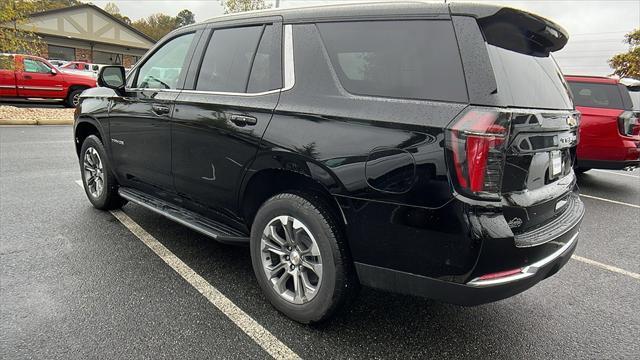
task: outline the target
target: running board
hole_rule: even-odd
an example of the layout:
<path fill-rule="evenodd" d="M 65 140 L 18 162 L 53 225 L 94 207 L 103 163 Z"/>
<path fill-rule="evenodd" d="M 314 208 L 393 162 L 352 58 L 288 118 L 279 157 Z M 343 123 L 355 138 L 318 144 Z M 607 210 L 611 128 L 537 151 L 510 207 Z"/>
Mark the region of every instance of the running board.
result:
<path fill-rule="evenodd" d="M 117 190 L 121 197 L 136 204 L 140 205 L 150 210 L 212 238 L 219 242 L 229 244 L 249 244 L 249 237 L 245 234 L 234 229 L 226 225 L 204 217 L 188 210 L 182 209 L 170 203 L 146 194 L 140 191 L 131 188 L 122 187 Z"/>

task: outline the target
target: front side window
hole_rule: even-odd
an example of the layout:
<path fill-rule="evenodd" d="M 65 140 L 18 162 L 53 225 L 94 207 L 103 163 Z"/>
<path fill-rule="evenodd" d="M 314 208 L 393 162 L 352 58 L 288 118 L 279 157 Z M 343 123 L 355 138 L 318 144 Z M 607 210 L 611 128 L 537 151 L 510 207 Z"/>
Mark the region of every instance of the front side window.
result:
<path fill-rule="evenodd" d="M 135 87 L 139 88 L 158 89 L 177 89 L 178 81 L 183 70 L 185 70 L 185 60 L 194 37 L 194 33 L 190 33 L 175 38 L 166 43 L 153 54 L 139 69 Z"/>
<path fill-rule="evenodd" d="M 51 68 L 47 65 L 40 61 L 32 59 L 26 59 L 25 57 L 24 62 L 24 70 L 25 72 L 34 73 L 51 73 Z"/>
<path fill-rule="evenodd" d="M 396 98 L 466 102 L 467 98 L 465 80 L 453 27 L 450 21 L 434 20 L 410 20 L 408 21 L 370 21 L 327 23 L 318 23 L 318 27 L 334 68 L 343 87 L 352 94 Z"/>

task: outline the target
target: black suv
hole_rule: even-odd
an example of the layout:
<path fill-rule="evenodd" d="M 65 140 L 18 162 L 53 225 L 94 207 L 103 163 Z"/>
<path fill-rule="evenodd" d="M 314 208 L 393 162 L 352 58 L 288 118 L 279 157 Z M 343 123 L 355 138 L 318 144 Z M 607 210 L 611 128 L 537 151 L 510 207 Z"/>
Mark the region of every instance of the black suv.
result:
<path fill-rule="evenodd" d="M 487 303 L 517 294 L 558 271 L 572 255 L 584 209 L 576 191 L 573 169 L 578 121 L 566 82 L 550 54 L 567 44 L 566 30 L 544 18 L 511 8 L 465 4 L 406 3 L 332 6 L 255 12 L 225 16 L 176 30 L 164 38 L 126 75 L 121 67 L 104 67 L 99 77 L 100 87 L 85 91 L 75 117 L 74 135 L 87 197 L 97 209 L 113 209 L 131 201 L 227 244 L 249 244 L 255 276 L 270 303 L 296 321 L 308 323 L 326 319 L 362 285 L 465 305 Z"/>

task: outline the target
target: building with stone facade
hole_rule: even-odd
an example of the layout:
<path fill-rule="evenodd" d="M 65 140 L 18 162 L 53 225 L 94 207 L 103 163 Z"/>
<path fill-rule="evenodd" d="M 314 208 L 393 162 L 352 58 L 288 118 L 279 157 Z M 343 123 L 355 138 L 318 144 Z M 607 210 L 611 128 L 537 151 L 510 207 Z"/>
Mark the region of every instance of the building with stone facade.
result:
<path fill-rule="evenodd" d="M 131 67 L 148 49 L 154 45 L 155 41 L 151 38 L 100 8 L 91 4 L 84 4 L 75 6 L 36 13 L 30 15 L 28 21 L 18 26 L 26 30 L 32 31 L 41 37 L 46 46 L 41 49 L 39 56 L 52 60 L 83 61 L 101 64 L 116 64 Z"/>

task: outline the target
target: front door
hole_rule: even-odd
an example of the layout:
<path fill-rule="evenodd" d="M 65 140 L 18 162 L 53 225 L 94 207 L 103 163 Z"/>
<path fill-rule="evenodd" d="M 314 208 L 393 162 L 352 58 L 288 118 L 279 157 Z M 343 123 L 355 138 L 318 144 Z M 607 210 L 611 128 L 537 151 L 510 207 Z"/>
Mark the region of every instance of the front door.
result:
<path fill-rule="evenodd" d="M 133 74 L 134 78 L 124 96 L 112 98 L 111 108 L 109 113 L 110 143 L 112 165 L 119 181 L 122 185 L 135 187 L 158 196 L 162 196 L 174 190 L 171 172 L 171 117 L 174 110 L 175 101 L 179 93 L 190 58 L 189 54 L 193 49 L 195 32 L 178 35 L 157 48 Z"/>
<path fill-rule="evenodd" d="M 211 215 L 233 216 L 236 212 L 238 187 L 245 171 L 256 154 L 260 140 L 270 120 L 277 103 L 282 85 L 281 66 L 281 22 L 273 22 L 236 28 L 212 29 L 202 39 L 209 39 L 198 48 L 203 54 L 201 65 L 190 85 L 190 90 L 185 89 L 178 97 L 173 117 L 172 140 L 172 167 L 176 189 L 195 211 L 207 212 Z"/>
<path fill-rule="evenodd" d="M 29 58 L 22 58 L 22 63 L 16 74 L 16 78 L 19 96 L 23 97 L 44 98 L 65 98 L 64 87 L 64 81 L 63 76 L 47 64 L 40 60 Z"/>

